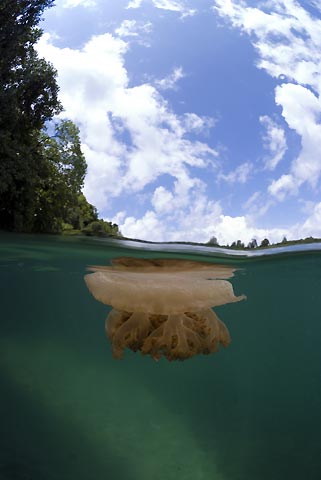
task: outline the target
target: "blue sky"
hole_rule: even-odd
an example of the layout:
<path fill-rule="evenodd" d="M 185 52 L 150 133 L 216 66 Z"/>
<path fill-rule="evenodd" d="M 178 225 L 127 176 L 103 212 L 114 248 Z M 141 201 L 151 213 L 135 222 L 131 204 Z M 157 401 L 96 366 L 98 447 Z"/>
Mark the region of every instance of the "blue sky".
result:
<path fill-rule="evenodd" d="M 271 241 L 321 235 L 321 199 L 320 188 L 321 166 L 321 1 L 270 0 L 265 2 L 221 0 L 57 0 L 55 6 L 46 12 L 43 24 L 44 34 L 38 45 L 39 54 L 52 62 L 57 69 L 61 100 L 65 109 L 61 116 L 72 119 L 80 129 L 83 150 L 88 164 L 84 192 L 90 202 L 97 206 L 101 217 L 117 223 L 125 236 L 156 241 L 207 241 L 215 235 L 222 245 L 240 239 L 246 243 L 254 237 L 260 241 L 267 236 Z"/>

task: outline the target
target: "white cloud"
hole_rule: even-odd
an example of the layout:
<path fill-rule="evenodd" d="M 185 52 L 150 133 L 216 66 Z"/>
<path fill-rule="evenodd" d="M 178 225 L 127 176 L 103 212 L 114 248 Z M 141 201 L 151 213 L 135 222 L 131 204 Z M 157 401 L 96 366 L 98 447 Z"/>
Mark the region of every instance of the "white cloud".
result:
<path fill-rule="evenodd" d="M 244 2 L 238 2 L 231 0 L 214 0 L 215 11 L 221 16 L 231 21 L 232 25 L 247 33 L 250 37 L 258 55 L 257 67 L 263 69 L 271 76 L 288 82 L 277 87 L 275 91 L 275 101 L 282 109 L 282 114 L 289 127 L 295 130 L 301 138 L 302 149 L 298 157 L 293 160 L 288 173 L 273 181 L 267 190 L 278 199 L 283 200 L 290 194 L 298 194 L 302 185 L 307 182 L 315 189 L 321 175 L 321 126 L 320 122 L 321 108 L 320 98 L 321 90 L 321 20 L 311 15 L 300 3 L 293 0 L 275 0 L 259 3 L 257 7 L 250 7 Z M 280 159 L 282 149 L 281 147 L 266 165 L 272 169 Z M 278 141 L 283 143 L 282 138 L 278 134 Z"/>
<path fill-rule="evenodd" d="M 140 7 L 143 1 L 144 0 L 131 0 L 128 4 L 126 8 L 128 9 L 133 8 L 133 9 L 138 8 Z"/>
<path fill-rule="evenodd" d="M 105 34 L 94 37 L 81 49 L 59 48 L 54 45 L 54 40 L 47 35 L 43 36 L 38 46 L 40 55 L 46 57 L 57 68 L 61 99 L 65 108 L 62 115 L 75 121 L 80 128 L 82 144 L 88 165 L 88 173 L 85 184 L 85 193 L 89 201 L 98 207 L 102 215 L 118 223 L 123 234 L 132 237 L 154 240 L 176 240 L 207 241 L 213 236 L 217 237 L 220 243 L 231 243 L 239 238 L 246 243 L 254 236 L 260 240 L 266 236 L 272 240 L 281 240 L 284 234 L 291 238 L 291 229 L 263 229 L 255 226 L 252 215 L 233 217 L 226 215 L 220 203 L 206 198 L 206 184 L 197 177 L 199 169 L 218 168 L 217 152 L 205 142 L 191 140 L 189 133 L 200 133 L 213 126 L 214 121 L 191 112 L 180 115 L 175 114 L 160 93 L 159 88 L 148 83 L 132 86 L 129 82 L 124 58 L 129 46 L 120 36 Z M 285 120 L 311 143 L 302 123 L 294 124 L 298 115 L 295 111 L 299 103 L 310 112 L 309 132 L 315 138 L 318 118 L 315 96 L 308 89 L 291 91 L 284 85 L 276 92 Z M 251 172 L 251 164 L 247 162 L 225 175 L 228 182 L 245 182 Z M 279 197 L 290 184 L 283 181 L 274 187 L 274 195 Z M 295 186 L 300 174 L 294 163 L 289 175 Z M 138 201 L 138 195 L 143 195 L 146 200 L 143 213 Z M 127 33 L 134 30 L 137 24 L 127 25 Z M 166 184 L 162 182 L 162 175 L 167 178 Z M 119 199 L 122 205 L 115 206 Z"/>
<path fill-rule="evenodd" d="M 119 224 L 121 232 L 127 237 L 155 241 L 176 241 L 207 242 L 214 235 L 218 240 L 219 244 L 224 245 L 240 240 L 246 245 L 255 237 L 259 243 L 266 237 L 273 243 L 280 242 L 285 235 L 288 240 L 309 237 L 307 236 L 321 237 L 321 202 L 315 204 L 309 208 L 309 215 L 303 222 L 294 225 L 274 228 L 265 228 L 259 227 L 253 223 L 253 217 L 247 215 L 234 217 L 224 214 L 220 203 L 208 200 L 205 195 L 198 195 L 193 198 L 188 209 L 177 210 L 169 208 L 170 203 L 175 201 L 169 193 L 160 189 L 156 195 L 169 203 L 164 209 L 160 208 L 158 211 L 150 209 L 140 217 L 128 216 L 122 211 L 112 220 Z"/>
<path fill-rule="evenodd" d="M 235 183 L 239 183 L 243 184 L 246 183 L 253 169 L 253 165 L 249 162 L 245 162 L 237 167 L 236 169 L 232 171 L 227 174 L 220 173 L 218 176 L 218 180 L 223 180 L 231 184 Z"/>
<path fill-rule="evenodd" d="M 314 125 L 318 124 L 321 111 L 320 100 L 306 87 L 289 83 L 277 87 L 275 92 L 276 104 L 282 108 L 282 114 L 290 128 L 294 129 L 300 136 L 304 137 L 313 126 Z"/>
<path fill-rule="evenodd" d="M 295 225 L 290 229 L 292 238 L 304 238 L 312 236 L 315 238 L 321 238 L 321 202 L 306 202 L 308 204 L 306 210 L 308 214 L 307 218 L 302 222 Z"/>
<path fill-rule="evenodd" d="M 199 195 L 193 199 L 188 209 L 180 210 L 176 210 L 172 216 L 169 209 L 163 210 L 162 215 L 155 211 L 149 210 L 141 218 L 127 217 L 120 225 L 120 229 L 123 235 L 133 238 L 137 238 L 154 241 L 181 241 L 202 242 L 206 243 L 211 237 L 215 236 L 221 245 L 231 244 L 234 241 L 240 239 L 246 244 L 255 237 L 259 242 L 267 237 L 270 241 L 275 242 L 280 241 L 285 234 L 288 239 L 293 238 L 291 230 L 284 228 L 279 228 L 269 229 L 259 228 L 252 224 L 251 219 L 246 216 L 231 217 L 223 214 L 220 203 L 208 200 L 204 195 Z"/>
<path fill-rule="evenodd" d="M 261 197 L 261 192 L 257 191 L 256 191 L 244 202 L 243 207 L 246 210 L 251 210 L 254 208 Z"/>
<path fill-rule="evenodd" d="M 122 233 L 126 236 L 155 241 L 176 241 L 180 240 L 189 241 L 207 241 L 213 235 L 212 233 L 221 212 L 221 208 L 219 203 L 210 201 L 203 195 L 197 192 L 197 194 L 190 197 L 190 205 L 186 208 L 176 208 L 175 199 L 172 200 L 172 210 L 170 210 L 169 205 L 162 209 L 157 211 L 149 211 L 140 218 L 129 217 L 120 226 Z M 160 196 L 158 191 L 157 196 L 167 197 L 170 202 L 170 197 L 167 192 L 162 191 Z M 159 202 L 157 206 L 161 206 Z"/>
<path fill-rule="evenodd" d="M 197 11 L 188 7 L 183 0 L 177 1 L 179 0 L 153 0 L 153 3 L 156 8 L 167 10 L 180 13 L 183 18 L 185 17 L 194 15 Z"/>
<path fill-rule="evenodd" d="M 181 14 L 181 18 L 183 18 L 194 15 L 198 11 L 195 9 L 189 8 L 184 0 L 152 0 L 152 3 L 156 8 L 164 10 L 176 12 Z M 128 4 L 126 8 L 128 9 L 132 8 L 134 9 L 142 7 L 143 0 L 131 0 Z"/>
<path fill-rule="evenodd" d="M 301 208 L 300 209 L 303 213 L 311 215 L 313 211 L 316 203 L 311 200 L 309 200 L 299 199 L 299 203 L 301 204 Z"/>
<path fill-rule="evenodd" d="M 176 88 L 176 84 L 180 79 L 185 77 L 185 75 L 182 67 L 177 67 L 173 69 L 172 73 L 162 79 L 155 82 L 158 88 L 162 90 L 174 89 Z"/>
<path fill-rule="evenodd" d="M 288 174 L 284 174 L 278 180 L 273 180 L 268 189 L 269 192 L 280 201 L 284 200 L 287 195 L 290 194 L 294 195 L 297 194 L 298 188 L 295 180 L 292 175 Z"/>
<path fill-rule="evenodd" d="M 151 31 L 152 27 L 151 21 L 144 24 L 139 23 L 135 20 L 128 20 L 128 19 L 123 21 L 119 27 L 115 29 L 115 33 L 120 37 L 137 37 L 141 34 L 148 33 Z"/>
<path fill-rule="evenodd" d="M 189 191 L 201 184 L 190 175 L 190 167 L 204 168 L 216 163 L 217 153 L 204 142 L 188 140 L 188 133 L 195 128 L 195 123 L 203 123 L 205 128 L 206 121 L 194 114 L 193 121 L 187 121 L 185 116 L 178 117 L 153 85 L 146 83 L 129 88 L 124 57 L 129 45 L 121 39 L 110 34 L 104 34 L 92 38 L 82 49 L 58 48 L 52 42 L 50 36 L 44 34 L 38 45 L 39 53 L 53 63 L 58 71 L 58 81 L 60 88 L 60 96 L 65 109 L 62 115 L 74 121 L 79 125 L 82 143 L 88 166 L 88 172 L 85 182 L 85 193 L 89 201 L 97 206 L 100 211 L 106 211 L 111 205 L 112 199 L 118 196 L 142 192 L 145 187 L 163 174 L 167 174 L 173 179 L 176 190 L 180 189 L 180 202 L 187 202 Z M 123 139 L 123 134 L 127 136 L 126 143 Z"/>
<path fill-rule="evenodd" d="M 214 127 L 216 123 L 216 119 L 209 117 L 204 116 L 200 117 L 194 113 L 185 113 L 181 119 L 185 127 L 188 131 L 192 131 L 196 133 L 201 133 L 208 134 L 210 129 Z"/>
<path fill-rule="evenodd" d="M 313 236 L 317 238 L 321 238 L 321 202 L 315 204 L 313 211 L 303 224 L 303 225 L 298 228 L 298 234 L 299 238 L 303 238 L 307 236 Z"/>
<path fill-rule="evenodd" d="M 65 8 L 74 8 L 79 6 L 86 7 L 91 7 L 96 6 L 96 0 L 63 0 L 62 3 L 62 7 Z"/>
<path fill-rule="evenodd" d="M 284 130 L 272 119 L 269 116 L 265 115 L 259 118 L 260 122 L 264 127 L 266 131 L 263 137 L 263 142 L 264 148 L 268 151 L 268 155 L 264 159 L 265 164 L 265 168 L 269 170 L 274 170 L 279 163 L 282 159 L 287 149 L 287 145 Z"/>
<path fill-rule="evenodd" d="M 302 148 L 298 157 L 292 162 L 289 174 L 283 176 L 277 180 L 273 181 L 268 190 L 282 201 L 288 193 L 293 194 L 298 194 L 300 186 L 307 182 L 312 188 L 316 188 L 321 175 L 321 146 L 320 142 L 321 134 L 321 125 L 319 121 L 321 113 L 320 102 L 318 98 L 309 90 L 305 87 L 298 85 L 288 84 L 284 84 L 276 88 L 276 103 L 282 107 L 282 114 L 290 128 L 294 129 L 301 137 L 301 142 Z"/>
<path fill-rule="evenodd" d="M 164 187 L 160 186 L 155 189 L 152 199 L 152 203 L 157 213 L 165 213 L 170 212 L 173 208 L 174 207 L 173 200 L 173 194 Z"/>
<path fill-rule="evenodd" d="M 267 238 L 274 243 L 279 241 L 283 238 L 285 230 L 280 228 L 260 228 L 253 225 L 248 217 L 244 216 L 235 217 L 225 216 L 221 215 L 221 222 L 219 225 L 219 232 L 227 241 L 230 245 L 233 241 L 240 240 L 246 245 L 254 238 L 256 238 L 259 244 L 264 238 Z"/>
<path fill-rule="evenodd" d="M 252 223 L 259 218 L 265 215 L 270 208 L 275 205 L 275 201 L 266 198 L 266 194 L 259 191 L 255 191 L 243 204 L 242 207 L 246 212 L 247 218 L 251 219 Z"/>
<path fill-rule="evenodd" d="M 124 223 L 119 225 L 121 231 L 124 236 L 129 238 L 145 240 L 154 241 L 163 241 L 159 239 L 164 238 L 165 232 L 165 226 L 159 219 L 157 215 L 154 211 L 147 211 L 144 216 L 138 219 L 132 216 L 126 217 Z"/>

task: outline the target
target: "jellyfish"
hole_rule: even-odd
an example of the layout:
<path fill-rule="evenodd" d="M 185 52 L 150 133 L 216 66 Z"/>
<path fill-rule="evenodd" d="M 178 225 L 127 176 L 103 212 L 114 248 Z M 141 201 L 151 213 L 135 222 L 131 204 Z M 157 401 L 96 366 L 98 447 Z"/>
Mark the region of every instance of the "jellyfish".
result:
<path fill-rule="evenodd" d="M 125 348 L 128 348 L 135 352 L 139 351 L 144 355 L 150 355 L 155 361 L 163 357 L 169 360 L 185 360 L 199 354 L 209 354 L 217 351 L 220 345 L 227 347 L 232 339 L 226 326 L 213 311 L 213 307 L 246 299 L 245 295 L 234 296 L 232 284 L 226 280 L 232 277 L 236 269 L 229 266 L 195 261 L 175 259 L 141 259 L 126 257 L 113 259 L 111 266 L 93 266 L 88 268 L 92 273 L 85 275 L 85 283 L 95 299 L 113 307 L 105 322 L 106 333 L 111 343 L 113 356 L 117 359 L 122 358 Z"/>

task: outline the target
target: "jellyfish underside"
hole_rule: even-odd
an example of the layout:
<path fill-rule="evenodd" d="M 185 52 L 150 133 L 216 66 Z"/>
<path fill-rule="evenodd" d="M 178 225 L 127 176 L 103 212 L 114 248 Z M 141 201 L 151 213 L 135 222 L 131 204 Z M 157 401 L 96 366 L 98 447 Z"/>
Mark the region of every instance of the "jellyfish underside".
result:
<path fill-rule="evenodd" d="M 189 312 L 167 315 L 149 314 L 145 312 L 132 312 L 120 311 L 113 309 L 107 317 L 105 326 L 107 335 L 111 342 L 113 355 L 117 359 L 122 358 L 125 348 L 129 348 L 135 352 L 139 351 L 144 355 L 150 355 L 154 360 L 158 360 L 163 356 L 169 360 L 185 360 L 199 354 L 209 354 L 217 351 L 220 344 L 227 348 L 231 340 L 229 332 L 226 326 L 211 309 L 206 309 L 196 312 Z"/>
<path fill-rule="evenodd" d="M 161 259 L 151 260 L 123 257 L 113 260 L 111 267 L 89 267 L 93 273 L 85 276 L 87 286 L 96 299 L 113 307 L 106 320 L 105 329 L 112 346 L 113 356 L 118 359 L 123 357 L 124 349 L 128 348 L 135 352 L 139 351 L 144 355 L 149 355 L 155 360 L 159 360 L 162 356 L 169 360 L 185 360 L 199 354 L 210 354 L 217 351 L 220 345 L 227 347 L 231 341 L 229 331 L 225 325 L 217 316 L 212 307 L 246 299 L 244 295 L 234 296 L 232 284 L 224 279 L 233 277 L 234 268 L 224 265 L 217 265 L 200 262 L 171 259 Z"/>

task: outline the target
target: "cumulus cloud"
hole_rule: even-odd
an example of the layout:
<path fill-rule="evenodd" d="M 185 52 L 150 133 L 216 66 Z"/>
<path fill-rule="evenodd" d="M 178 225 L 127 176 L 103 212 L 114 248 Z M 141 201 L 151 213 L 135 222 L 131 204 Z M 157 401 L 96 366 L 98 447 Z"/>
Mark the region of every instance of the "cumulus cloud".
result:
<path fill-rule="evenodd" d="M 148 211 L 140 218 L 136 218 L 132 216 L 127 216 L 123 223 L 118 226 L 120 226 L 120 230 L 124 236 L 129 238 L 145 240 L 154 241 L 162 241 L 165 235 L 166 231 L 166 227 L 163 222 L 161 222 L 157 215 L 155 211 Z"/>
<path fill-rule="evenodd" d="M 257 52 L 258 58 L 257 64 L 258 68 L 264 69 L 268 74 L 282 82 L 275 90 L 275 102 L 281 107 L 283 116 L 289 127 L 294 130 L 301 138 L 302 148 L 297 158 L 293 160 L 288 173 L 272 181 L 268 190 L 277 200 L 283 200 L 290 194 L 297 194 L 304 183 L 309 183 L 314 189 L 320 179 L 321 171 L 321 146 L 319 141 L 321 133 L 320 117 L 321 111 L 320 97 L 321 89 L 321 19 L 312 16 L 301 4 L 293 0 L 275 0 L 259 3 L 257 7 L 250 7 L 244 2 L 239 2 L 231 0 L 214 0 L 214 9 L 220 16 L 231 21 L 232 25 L 248 34 Z M 278 131 L 279 147 L 266 166 L 271 169 L 280 161 L 281 154 L 285 145 Z"/>
<path fill-rule="evenodd" d="M 126 236 L 155 241 L 177 241 L 181 240 L 188 241 L 205 242 L 212 236 L 215 229 L 215 225 L 218 220 L 221 213 L 220 203 L 209 200 L 198 191 L 191 195 L 189 199 L 189 204 L 183 208 L 177 208 L 175 195 L 173 195 L 163 189 L 156 189 L 154 193 L 154 206 L 158 209 L 148 211 L 140 218 L 131 217 L 126 219 L 120 226 L 122 233 Z M 147 229 L 145 230 L 140 228 L 143 226 Z"/>
<path fill-rule="evenodd" d="M 266 115 L 259 117 L 261 123 L 265 129 L 265 132 L 263 136 L 263 144 L 265 149 L 269 154 L 264 158 L 265 168 L 269 170 L 274 170 L 282 159 L 287 149 L 286 139 L 284 130 L 276 123 L 273 119 Z"/>
<path fill-rule="evenodd" d="M 161 213 L 161 214 L 170 212 L 174 208 L 173 199 L 173 195 L 169 190 L 162 186 L 160 186 L 155 189 L 152 199 L 152 203 L 156 211 L 156 212 Z"/>
<path fill-rule="evenodd" d="M 271 240 L 281 240 L 284 234 L 291 239 L 291 231 L 286 229 L 264 229 L 256 227 L 250 215 L 233 217 L 225 214 L 220 203 L 207 197 L 207 186 L 204 180 L 204 170 L 210 167 L 211 172 L 220 170 L 217 152 L 205 142 L 196 139 L 195 135 L 205 132 L 214 125 L 215 121 L 192 112 L 177 115 L 162 95 L 160 85 L 147 83 L 135 85 L 130 84 L 125 62 L 125 56 L 130 44 L 125 39 L 136 38 L 138 22 L 121 24 L 116 35 L 107 34 L 94 36 L 81 49 L 58 48 L 52 36 L 44 35 L 38 45 L 39 54 L 45 57 L 57 67 L 61 99 L 65 109 L 62 115 L 75 121 L 80 129 L 83 150 L 88 164 L 88 172 L 85 183 L 85 193 L 89 201 L 97 206 L 101 215 L 118 223 L 123 235 L 150 240 L 175 240 L 206 241 L 215 235 L 221 243 L 230 243 L 238 238 L 247 243 L 253 236 L 259 240 L 267 236 Z M 288 83 L 280 86 L 276 93 L 276 100 L 280 105 L 285 121 L 307 141 L 301 153 L 311 145 L 311 137 L 316 138 L 318 123 L 317 97 L 308 87 Z M 288 178 L 270 186 L 272 196 L 279 199 L 305 181 L 298 165 L 294 162 Z M 221 178 L 231 184 L 246 181 L 251 173 L 252 164 L 246 162 Z M 309 112 L 310 130 L 304 130 L 303 122 L 294 123 L 306 108 Z M 178 2 L 154 2 L 154 6 L 161 8 L 177 6 Z M 138 196 L 146 200 L 142 208 L 138 208 Z M 135 1 L 130 8 L 139 7 L 142 2 Z M 310 157 L 305 157 L 309 168 L 312 164 Z M 304 90 L 290 90 L 291 85 Z M 171 9 L 183 15 L 183 10 Z M 304 109 L 297 112 L 296 108 Z"/>
<path fill-rule="evenodd" d="M 52 62 L 58 71 L 58 81 L 60 88 L 60 96 L 65 109 L 62 115 L 73 120 L 79 125 L 84 153 L 88 164 L 88 172 L 85 182 L 85 193 L 91 203 L 95 204 L 101 212 L 107 211 L 107 206 L 111 207 L 112 199 L 122 195 L 140 193 L 148 185 L 164 174 L 168 175 L 174 180 L 176 200 L 182 205 L 187 202 L 190 190 L 196 187 L 201 188 L 199 180 L 190 174 L 190 167 L 201 169 L 216 163 L 217 152 L 203 142 L 189 140 L 188 133 L 196 128 L 206 124 L 205 120 L 192 113 L 190 118 L 176 115 L 155 87 L 147 83 L 129 87 L 124 57 L 129 45 L 123 40 L 108 33 L 103 35 L 95 36 L 80 49 L 60 48 L 55 46 L 49 35 L 44 35 L 38 45 L 38 52 Z"/>
<path fill-rule="evenodd" d="M 300 85 L 288 84 L 284 84 L 276 88 L 276 103 L 282 107 L 282 114 L 289 126 L 300 135 L 302 148 L 297 158 L 295 158 L 291 165 L 289 174 L 284 175 L 277 180 L 273 181 L 268 190 L 282 201 L 288 194 L 297 194 L 302 184 L 309 183 L 312 188 L 316 188 L 321 174 L 321 146 L 320 142 L 321 130 L 321 124 L 318 122 L 321 114 L 321 106 L 318 98 L 308 89 Z"/>
<path fill-rule="evenodd" d="M 208 242 L 214 235 L 218 240 L 219 244 L 224 245 L 230 244 L 239 239 L 246 244 L 255 238 L 260 242 L 267 237 L 273 242 L 280 241 L 285 234 L 288 239 L 293 238 L 291 230 L 284 228 L 275 228 L 271 229 L 263 228 L 259 228 L 254 225 L 249 217 L 245 216 L 239 216 L 235 217 L 224 215 L 220 203 L 209 200 L 205 195 L 199 195 L 194 197 L 188 209 L 180 210 L 176 210 L 171 216 L 169 204 L 160 216 L 159 211 L 151 210 L 147 211 L 142 217 L 127 217 L 120 225 L 120 229 L 124 235 L 133 238 L 137 238 L 154 241 L 177 241 L 181 240 L 193 242 Z M 161 192 L 160 197 L 165 198 L 169 202 L 173 202 L 167 192 Z"/>

